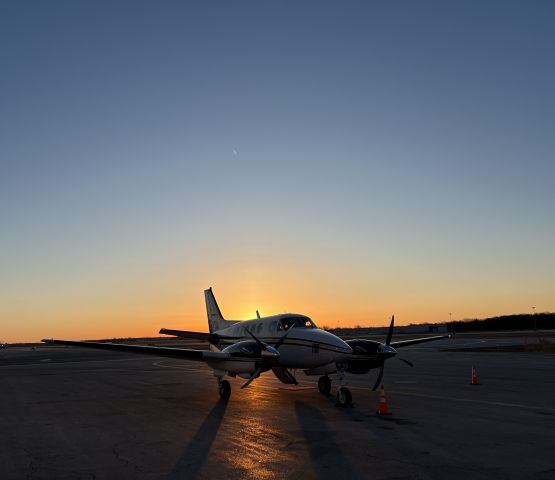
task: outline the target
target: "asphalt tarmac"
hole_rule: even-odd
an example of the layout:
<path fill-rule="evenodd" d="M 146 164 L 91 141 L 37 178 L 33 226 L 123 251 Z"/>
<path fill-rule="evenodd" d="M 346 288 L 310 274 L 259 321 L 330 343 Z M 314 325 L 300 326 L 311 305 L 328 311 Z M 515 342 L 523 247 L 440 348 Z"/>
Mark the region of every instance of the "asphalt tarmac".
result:
<path fill-rule="evenodd" d="M 355 406 L 346 409 L 335 407 L 335 387 L 330 396 L 322 396 L 315 387 L 317 379 L 298 373 L 297 377 L 306 388 L 291 391 L 268 372 L 243 391 L 239 388 L 245 380 L 231 379 L 233 394 L 227 403 L 220 401 L 212 371 L 202 364 L 111 352 L 44 346 L 35 350 L 13 348 L 0 351 L 0 479 L 160 479 L 227 478 L 248 479 L 311 478 L 342 479 L 555 479 L 555 355 L 547 353 L 504 353 L 444 352 L 444 347 L 483 346 L 500 339 L 459 338 L 406 348 L 399 355 L 415 363 L 414 369 L 392 358 L 386 365 L 384 380 L 391 416 L 375 416 L 380 394 L 370 391 L 376 375 L 348 376 Z M 480 386 L 470 386 L 471 366 L 477 366 Z"/>

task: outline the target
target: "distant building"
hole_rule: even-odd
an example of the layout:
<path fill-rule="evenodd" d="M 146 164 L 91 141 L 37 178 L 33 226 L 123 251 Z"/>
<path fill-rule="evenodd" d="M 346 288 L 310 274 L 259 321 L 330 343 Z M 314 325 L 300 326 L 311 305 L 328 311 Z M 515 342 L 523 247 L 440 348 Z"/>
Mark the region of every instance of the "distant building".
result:
<path fill-rule="evenodd" d="M 395 333 L 448 333 L 448 328 L 446 324 L 437 324 L 425 323 L 423 324 L 412 325 L 404 326 L 396 326 Z"/>
<path fill-rule="evenodd" d="M 394 335 L 403 334 L 441 333 L 448 333 L 448 328 L 446 324 L 422 323 L 424 324 L 417 324 L 402 326 L 395 325 Z M 376 335 L 386 335 L 389 329 L 388 325 L 383 327 L 364 327 L 357 330 L 361 333 Z M 339 331 L 348 329 L 336 329 Z"/>

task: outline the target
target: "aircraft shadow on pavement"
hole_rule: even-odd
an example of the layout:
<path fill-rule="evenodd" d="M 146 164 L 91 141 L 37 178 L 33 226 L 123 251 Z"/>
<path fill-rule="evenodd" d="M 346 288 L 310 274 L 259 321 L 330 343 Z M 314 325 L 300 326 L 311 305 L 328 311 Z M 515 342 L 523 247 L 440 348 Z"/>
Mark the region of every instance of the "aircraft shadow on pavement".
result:
<path fill-rule="evenodd" d="M 324 415 L 315 407 L 301 401 L 296 401 L 295 406 L 296 416 L 307 446 L 317 478 L 358 478 L 347 458 L 343 454 L 341 449 L 334 439 L 335 434 L 333 430 L 328 427 L 328 418 Z"/>
<path fill-rule="evenodd" d="M 192 439 L 168 476 L 167 479 L 181 479 L 185 478 L 190 479 L 196 478 L 200 475 L 203 465 L 208 457 L 211 446 L 216 437 L 225 413 L 228 402 L 219 400 L 207 416 L 194 435 Z"/>

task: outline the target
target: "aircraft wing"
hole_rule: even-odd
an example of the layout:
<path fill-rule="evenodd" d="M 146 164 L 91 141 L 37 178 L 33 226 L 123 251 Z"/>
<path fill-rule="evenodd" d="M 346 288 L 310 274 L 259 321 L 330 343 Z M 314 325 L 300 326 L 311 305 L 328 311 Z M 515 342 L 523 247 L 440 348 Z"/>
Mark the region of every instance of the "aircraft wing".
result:
<path fill-rule="evenodd" d="M 437 336 L 427 337 L 415 339 L 405 340 L 390 343 L 390 346 L 396 349 L 402 347 L 418 344 L 450 337 L 450 335 L 439 335 Z"/>
<path fill-rule="evenodd" d="M 230 358 L 229 353 L 167 347 L 161 347 L 137 345 L 133 345 L 110 343 L 101 342 L 79 341 L 60 340 L 50 339 L 43 339 L 42 342 L 49 344 L 54 344 L 90 348 L 98 349 L 122 351 L 139 354 L 183 359 L 199 361 L 220 360 L 226 360 Z"/>

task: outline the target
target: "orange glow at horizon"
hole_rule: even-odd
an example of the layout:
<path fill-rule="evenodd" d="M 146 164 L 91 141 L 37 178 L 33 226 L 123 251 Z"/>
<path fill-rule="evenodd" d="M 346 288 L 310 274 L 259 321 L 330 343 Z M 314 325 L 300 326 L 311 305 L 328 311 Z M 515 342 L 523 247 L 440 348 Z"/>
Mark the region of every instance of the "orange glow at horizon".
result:
<path fill-rule="evenodd" d="M 156 337 L 161 327 L 204 332 L 208 330 L 204 300 L 203 287 L 199 286 L 189 292 L 173 292 L 176 298 L 150 290 L 151 298 L 145 295 L 129 298 L 122 294 L 122 298 L 105 303 L 86 308 L 80 302 L 52 303 L 38 315 L 31 311 L 14 312 L 13 317 L 18 317 L 17 323 L 3 322 L 4 327 L 0 341 L 15 343 L 39 340 L 43 338 L 88 339 L 113 338 Z M 242 284 L 231 282 L 213 290 L 225 319 L 246 320 L 256 318 L 256 310 L 260 311 L 261 317 L 290 312 L 309 315 L 320 328 L 367 326 L 387 326 L 391 314 L 395 314 L 396 325 L 406 325 L 412 323 L 441 323 L 449 320 L 449 311 L 453 311 L 453 319 L 472 318 L 514 313 L 522 313 L 523 309 L 509 306 L 503 311 L 488 309 L 486 304 L 478 308 L 457 309 L 442 305 L 428 306 L 421 302 L 394 303 L 384 295 L 382 301 L 363 298 L 350 290 L 345 291 L 337 290 L 334 295 L 325 295 L 315 286 L 304 290 L 291 284 L 281 283 L 273 289 L 265 281 L 264 289 L 249 282 Z"/>
<path fill-rule="evenodd" d="M 46 338 L 86 339 L 158 336 L 160 327 L 207 332 L 207 323 L 203 290 L 211 286 L 225 318 L 239 320 L 255 318 L 257 309 L 264 316 L 290 312 L 308 315 L 320 327 L 386 326 L 394 313 L 397 325 L 428 322 L 437 323 L 448 321 L 451 311 L 453 320 L 526 312 L 529 305 L 536 305 L 539 312 L 549 310 L 552 296 L 549 283 L 538 277 L 524 289 L 517 278 L 497 278 L 494 273 L 476 279 L 473 271 L 459 271 L 456 277 L 436 266 L 421 265 L 416 261 L 394 264 L 378 257 L 357 255 L 356 261 L 324 252 L 288 250 L 271 244 L 262 252 L 245 252 L 245 246 L 207 245 L 197 259 L 191 260 L 188 252 L 172 252 L 156 263 L 136 265 L 111 271 L 101 270 L 81 273 L 77 282 L 72 275 L 53 277 L 48 272 L 19 289 L 14 288 L 9 302 L 4 302 L 0 317 L 0 341 L 11 342 L 35 341 Z"/>

